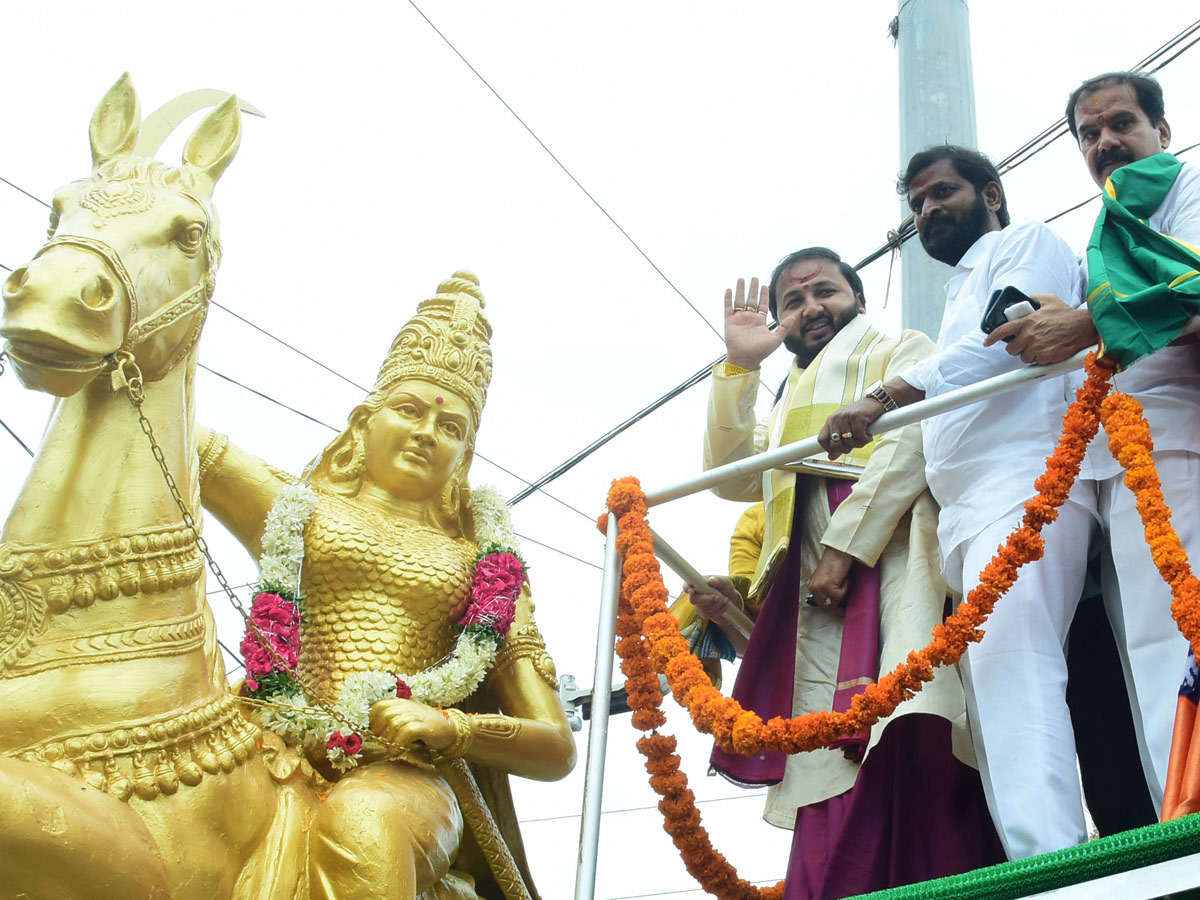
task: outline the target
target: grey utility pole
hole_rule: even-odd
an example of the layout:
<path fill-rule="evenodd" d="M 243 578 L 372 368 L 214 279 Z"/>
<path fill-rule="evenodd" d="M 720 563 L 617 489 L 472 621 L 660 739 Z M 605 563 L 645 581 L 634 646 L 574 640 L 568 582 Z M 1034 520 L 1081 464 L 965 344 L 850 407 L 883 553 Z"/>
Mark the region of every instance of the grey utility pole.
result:
<path fill-rule="evenodd" d="M 895 34 L 899 53 L 900 125 L 901 171 L 913 154 L 931 145 L 947 143 L 976 148 L 977 140 L 967 2 L 963 0 L 900 0 Z M 953 270 L 929 258 L 915 237 L 902 248 L 902 327 L 917 329 L 936 339 L 940 327 L 945 296 L 944 287 Z M 906 203 L 902 200 L 902 217 L 910 213 Z"/>

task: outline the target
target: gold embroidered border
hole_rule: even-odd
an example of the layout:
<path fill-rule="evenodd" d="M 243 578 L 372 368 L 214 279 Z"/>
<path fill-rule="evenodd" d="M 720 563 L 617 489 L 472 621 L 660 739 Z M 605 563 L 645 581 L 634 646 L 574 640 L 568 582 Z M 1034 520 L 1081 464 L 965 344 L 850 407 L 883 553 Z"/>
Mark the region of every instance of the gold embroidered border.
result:
<path fill-rule="evenodd" d="M 538 675 L 552 690 L 557 691 L 559 686 L 554 662 L 547 652 L 544 640 L 535 624 L 531 622 L 510 633 L 498 653 L 493 669 L 497 670 L 523 659 L 529 659 Z"/>
<path fill-rule="evenodd" d="M 131 659 L 181 655 L 203 648 L 205 632 L 204 617 L 200 611 L 193 615 L 172 620 L 67 637 L 34 643 L 26 655 L 16 659 L 0 672 L 0 677 L 28 675 L 67 664 L 123 661 Z"/>
<path fill-rule="evenodd" d="M 231 771 L 255 753 L 259 731 L 240 714 L 234 696 L 226 694 L 188 710 L 134 720 L 97 732 L 78 731 L 34 744 L 9 754 L 29 762 L 49 766 L 126 801 L 134 794 L 145 800 L 175 793 L 181 784 L 195 787 L 205 776 Z"/>

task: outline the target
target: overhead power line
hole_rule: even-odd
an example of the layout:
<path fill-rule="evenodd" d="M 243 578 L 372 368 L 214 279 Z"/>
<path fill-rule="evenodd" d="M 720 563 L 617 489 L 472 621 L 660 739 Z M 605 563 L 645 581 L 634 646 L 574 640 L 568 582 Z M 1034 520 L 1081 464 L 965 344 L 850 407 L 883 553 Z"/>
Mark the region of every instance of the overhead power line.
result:
<path fill-rule="evenodd" d="M 530 482 L 479 454 L 480 458 L 528 484 L 509 501 L 514 505 L 538 490 L 582 516 L 591 520 L 587 514 L 545 491 L 544 487 L 633 425 L 705 378 L 713 366 L 706 366 L 656 400 L 620 423 L 535 481 Z M 591 195 L 482 75 L 473 66 L 413 1 L 408 1 L 447 45 L 495 96 L 598 208 L 715 333 L 716 329 L 661 271 L 596 199 Z M 1196 20 L 1136 65 L 1134 69 L 1143 70 L 1152 62 L 1159 62 L 1150 72 L 1157 72 L 1200 41 L 1200 23 Z M 1032 138 L 1002 160 L 998 167 L 1003 173 L 1033 157 L 1065 132 L 1065 117 Z M 860 269 L 883 256 L 898 249 L 917 232 L 911 215 L 894 230 L 889 232 L 887 242 L 864 258 L 853 268 Z M 365 392 L 365 388 L 273 334 L 222 305 L 213 304 L 326 370 Z M 212 373 L 294 413 L 336 431 L 333 427 L 220 373 L 207 369 Z M 44 205 L 48 204 L 6 179 L 0 178 L 5 183 Z M 1047 219 L 1051 222 L 1090 201 L 1086 200 Z M 1176 51 L 1165 60 L 1161 57 L 1177 47 Z M 1192 38 L 1185 46 L 1179 45 Z M 723 355 L 713 365 L 723 360 Z"/>
<path fill-rule="evenodd" d="M 1152 74 L 1158 72 L 1200 41 L 1200 19 L 1198 19 L 1133 66 L 1132 71 L 1142 71 Z M 1002 176 L 1032 158 L 1069 132 L 1066 117 L 1063 116 L 1021 145 L 998 162 L 997 169 Z M 895 231 L 889 232 L 888 241 L 864 258 L 854 269 L 860 269 L 901 246 L 916 234 L 910 214 Z M 1190 38 L 1189 42 L 1177 50 L 1174 49 Z M 1057 218 L 1070 210 L 1066 210 L 1051 218 Z M 1168 58 L 1162 58 L 1175 50 Z M 1153 68 L 1147 68 L 1156 62 Z"/>
<path fill-rule="evenodd" d="M 0 176 L 0 181 L 28 197 L 36 202 L 49 209 L 52 208 L 48 203 L 16 184 Z"/>
<path fill-rule="evenodd" d="M 260 333 L 366 394 L 370 393 L 370 389 L 312 356 L 265 328 L 213 300 L 212 304 Z M 277 400 L 218 372 L 208 369 L 218 376 L 283 407 L 312 420 L 336 433 L 339 429 L 296 410 Z M 590 522 L 594 521 L 594 517 L 547 491 L 541 491 L 545 496 Z M 530 483 L 527 479 L 477 451 L 477 457 L 526 485 Z"/>
<path fill-rule="evenodd" d="M 705 366 L 668 392 L 609 430 L 550 471 L 533 482 L 513 497 L 510 502 L 513 506 L 568 471 L 581 461 L 674 398 L 705 379 L 713 367 L 725 359 L 724 353 L 712 363 Z"/>
<path fill-rule="evenodd" d="M 555 163 L 654 270 L 671 289 L 683 300 L 718 339 L 724 344 L 724 337 L 718 330 L 674 283 L 606 209 L 551 150 L 503 97 L 414 2 L 409 0 L 410 5 L 426 21 L 429 26 L 518 122 Z"/>
<path fill-rule="evenodd" d="M 30 448 L 3 420 L 0 420 L 0 425 L 25 451 L 30 457 L 34 457 L 34 453 Z"/>
<path fill-rule="evenodd" d="M 728 802 L 762 798 L 767 795 L 765 791 L 749 791 L 742 794 L 732 796 L 701 799 L 694 801 L 697 806 Z M 561 821 L 581 818 L 579 813 L 530 818 L 520 820 L 521 825 L 555 821 Z M 613 815 L 656 810 L 660 809 L 656 804 L 643 806 L 602 810 L 600 815 Z"/>
<path fill-rule="evenodd" d="M 599 571 L 603 571 L 603 567 L 595 563 L 588 561 L 548 544 L 518 532 L 514 532 L 515 536 L 524 541 L 535 544 L 560 555 L 595 569 Z"/>

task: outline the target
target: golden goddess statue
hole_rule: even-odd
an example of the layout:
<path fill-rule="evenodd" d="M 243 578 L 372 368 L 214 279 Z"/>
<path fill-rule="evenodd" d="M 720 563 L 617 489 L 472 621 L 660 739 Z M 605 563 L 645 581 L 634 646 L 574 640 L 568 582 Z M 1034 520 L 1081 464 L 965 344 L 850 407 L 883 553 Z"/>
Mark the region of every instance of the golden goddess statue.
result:
<path fill-rule="evenodd" d="M 303 597 L 296 679 L 312 698 L 332 707 L 365 678 L 382 676 L 387 691 L 395 694 L 394 672 L 414 684 L 455 657 L 457 625 L 469 603 L 482 529 L 467 478 L 491 372 L 490 334 L 477 279 L 460 271 L 439 287 L 397 335 L 370 395 L 351 412 L 346 429 L 321 452 L 307 482 L 310 508 L 295 528 L 304 540 L 297 597 Z M 309 876 L 313 898 L 472 898 L 519 894 L 510 870 L 514 863 L 529 882 L 505 774 L 549 780 L 565 777 L 575 762 L 574 744 L 558 695 L 554 670 L 532 617 L 527 585 L 516 605 L 515 620 L 481 687 L 473 689 L 483 670 L 458 685 L 448 673 L 426 699 L 429 704 L 462 706 L 444 711 L 405 696 L 379 700 L 370 707 L 370 731 L 350 771 L 340 774 L 330 760 L 345 762 L 345 753 L 328 753 L 341 738 L 300 741 L 316 767 L 333 783 L 315 817 L 309 835 Z M 200 443 L 202 501 L 255 556 L 262 553 L 269 514 L 295 480 L 237 448 L 222 435 L 207 432 Z M 268 728 L 287 721 L 266 703 L 261 713 Z M 474 780 L 485 803 L 474 797 Z"/>

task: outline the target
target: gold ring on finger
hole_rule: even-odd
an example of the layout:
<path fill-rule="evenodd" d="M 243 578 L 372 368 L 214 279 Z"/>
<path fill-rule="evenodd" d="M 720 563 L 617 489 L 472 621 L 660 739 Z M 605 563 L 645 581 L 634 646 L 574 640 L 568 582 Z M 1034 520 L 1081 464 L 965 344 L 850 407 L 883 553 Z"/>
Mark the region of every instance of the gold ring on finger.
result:
<path fill-rule="evenodd" d="M 846 433 L 841 433 L 840 438 L 843 440 L 850 440 L 853 436 L 853 432 L 844 432 Z"/>

